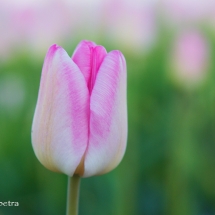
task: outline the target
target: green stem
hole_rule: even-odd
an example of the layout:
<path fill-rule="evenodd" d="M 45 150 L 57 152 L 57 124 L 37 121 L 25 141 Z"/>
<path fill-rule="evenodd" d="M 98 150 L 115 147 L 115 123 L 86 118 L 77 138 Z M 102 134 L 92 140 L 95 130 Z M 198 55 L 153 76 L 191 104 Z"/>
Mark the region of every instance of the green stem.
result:
<path fill-rule="evenodd" d="M 72 176 L 74 177 L 70 177 L 68 178 L 68 182 L 67 199 L 67 211 L 66 215 L 78 215 L 78 209 L 79 195 L 80 181 L 80 177 L 77 175 Z"/>

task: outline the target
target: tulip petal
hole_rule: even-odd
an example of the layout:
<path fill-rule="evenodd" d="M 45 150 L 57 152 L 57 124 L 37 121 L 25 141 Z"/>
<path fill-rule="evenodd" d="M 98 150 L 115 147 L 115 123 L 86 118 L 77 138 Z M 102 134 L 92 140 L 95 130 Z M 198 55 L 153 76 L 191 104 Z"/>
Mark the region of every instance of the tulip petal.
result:
<path fill-rule="evenodd" d="M 92 52 L 91 71 L 91 75 L 88 87 L 90 94 L 91 94 L 93 88 L 96 80 L 97 74 L 99 70 L 100 66 L 103 61 L 103 60 L 107 53 L 105 48 L 102 46 L 97 46 L 93 48 Z"/>
<path fill-rule="evenodd" d="M 89 94 L 85 80 L 83 75 L 78 67 L 67 54 L 64 49 L 54 44 L 49 50 L 46 56 L 43 68 L 38 99 L 35 112 L 32 128 L 32 143 L 36 155 L 42 164 L 51 170 L 62 172 L 70 176 L 73 175 L 82 158 L 87 146 L 88 140 L 88 129 L 89 107 Z"/>
<path fill-rule="evenodd" d="M 79 43 L 73 54 L 72 59 L 76 64 L 78 66 L 80 70 L 83 74 L 85 78 L 87 85 L 88 85 L 90 79 L 91 71 L 91 64 L 92 48 L 96 46 L 97 45 L 93 42 L 84 40 Z"/>
<path fill-rule="evenodd" d="M 104 59 L 97 74 L 96 81 L 90 99 L 90 128 L 89 141 L 85 156 L 85 171 L 83 177 L 88 177 L 93 175 L 106 173 L 117 166 L 121 160 L 125 152 L 127 136 L 127 117 L 126 94 L 126 64 L 123 55 L 118 51 L 111 51 Z"/>

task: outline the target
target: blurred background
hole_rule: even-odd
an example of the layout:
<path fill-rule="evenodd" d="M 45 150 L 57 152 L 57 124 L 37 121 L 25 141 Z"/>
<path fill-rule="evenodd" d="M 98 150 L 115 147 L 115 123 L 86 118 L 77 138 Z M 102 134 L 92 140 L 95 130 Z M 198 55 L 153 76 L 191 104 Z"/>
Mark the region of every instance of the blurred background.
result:
<path fill-rule="evenodd" d="M 0 207 L 0 215 L 21 215 L 25 214 L 38 215 L 54 215 L 65 214 L 66 202 L 67 176 L 51 172 L 43 167 L 35 157 L 31 144 L 31 125 L 37 98 L 40 78 L 43 62 L 46 52 L 53 43 L 63 46 L 71 56 L 77 44 L 83 39 L 91 40 L 106 47 L 107 51 L 118 49 L 122 51 L 127 61 L 128 81 L 128 106 L 129 128 L 127 151 L 120 165 L 113 171 L 105 175 L 82 179 L 80 198 L 80 215 L 100 214 L 105 215 L 215 215 L 215 49 L 215 0 L 102 0 L 81 0 L 77 1 L 67 0 L 28 0 L 23 1 L 7 0 L 0 0 L 0 202 L 9 201 L 19 202 L 19 207 Z"/>

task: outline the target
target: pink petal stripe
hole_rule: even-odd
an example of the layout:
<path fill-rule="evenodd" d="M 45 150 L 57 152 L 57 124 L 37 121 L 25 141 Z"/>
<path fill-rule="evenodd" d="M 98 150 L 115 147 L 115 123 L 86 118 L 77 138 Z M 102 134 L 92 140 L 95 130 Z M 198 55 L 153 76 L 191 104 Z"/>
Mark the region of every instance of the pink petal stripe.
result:
<path fill-rule="evenodd" d="M 113 51 L 106 55 L 100 67 L 92 93 L 90 101 L 90 131 L 89 142 L 86 153 L 85 162 L 85 170 L 84 177 L 88 177 L 93 175 L 107 172 L 116 167 L 122 158 L 125 150 L 127 137 L 127 117 L 126 94 L 126 64 L 123 55 L 118 51 Z"/>
<path fill-rule="evenodd" d="M 52 170 L 62 172 L 68 175 L 72 176 L 80 161 L 86 149 L 88 140 L 88 126 L 89 104 L 89 93 L 83 75 L 77 66 L 60 46 L 53 45 L 49 50 L 46 56 L 43 68 L 40 87 L 39 94 L 34 117 L 32 129 L 32 141 L 34 150 L 38 158 L 43 165 Z"/>
<path fill-rule="evenodd" d="M 90 82 L 88 86 L 88 87 L 90 94 L 94 86 L 95 80 L 96 82 L 96 77 L 101 64 L 103 60 L 107 53 L 105 48 L 102 46 L 97 46 L 92 49 L 91 62 L 91 73 Z"/>

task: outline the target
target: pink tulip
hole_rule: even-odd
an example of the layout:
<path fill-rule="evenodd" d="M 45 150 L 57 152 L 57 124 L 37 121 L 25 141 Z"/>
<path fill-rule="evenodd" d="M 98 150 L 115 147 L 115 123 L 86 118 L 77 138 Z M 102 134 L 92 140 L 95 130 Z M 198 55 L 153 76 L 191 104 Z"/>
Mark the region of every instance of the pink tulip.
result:
<path fill-rule="evenodd" d="M 172 67 L 175 72 L 175 77 L 179 80 L 177 81 L 182 82 L 187 85 L 190 86 L 194 84 L 200 83 L 204 78 L 206 76 L 206 72 L 208 67 L 209 59 L 209 47 L 207 41 L 207 39 L 199 32 L 195 30 L 190 30 L 184 32 L 180 34 L 175 42 L 171 56 L 172 56 L 171 61 Z"/>
<path fill-rule="evenodd" d="M 115 50 L 107 53 L 104 47 L 89 41 L 82 41 L 77 47 L 71 59 L 62 47 L 55 45 L 51 46 L 46 56 L 43 67 L 38 99 L 35 112 L 32 129 L 32 141 L 34 150 L 37 157 L 44 166 L 53 171 L 61 172 L 71 176 L 75 174 L 85 177 L 99 174 L 103 174 L 111 170 L 117 166 L 121 160 L 125 152 L 127 136 L 127 116 L 126 93 L 126 63 L 124 57 L 120 51 Z"/>

